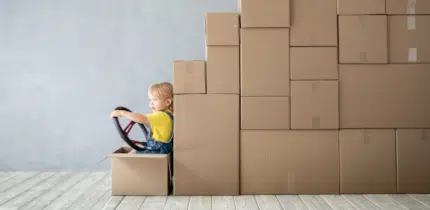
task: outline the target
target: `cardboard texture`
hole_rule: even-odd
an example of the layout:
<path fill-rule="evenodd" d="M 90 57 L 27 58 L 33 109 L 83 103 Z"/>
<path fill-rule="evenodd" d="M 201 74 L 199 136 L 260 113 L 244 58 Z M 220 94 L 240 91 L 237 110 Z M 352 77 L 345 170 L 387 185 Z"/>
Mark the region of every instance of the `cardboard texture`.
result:
<path fill-rule="evenodd" d="M 122 147 L 106 157 L 111 157 L 112 163 L 111 167 L 112 173 L 112 181 L 111 196 L 153 196 L 157 195 L 161 196 L 165 196 L 169 194 L 169 179 L 170 154 L 127 154 L 131 149 L 131 147 Z"/>
<path fill-rule="evenodd" d="M 208 46 L 206 48 L 207 72 L 207 93 L 210 94 L 240 94 L 240 54 L 240 50 L 239 46 Z"/>
<path fill-rule="evenodd" d="M 200 93 L 202 94 L 206 93 L 206 66 L 205 61 L 201 60 L 177 60 L 173 62 L 173 78 L 174 94 L 193 94 Z"/>
<path fill-rule="evenodd" d="M 240 121 L 239 116 L 239 95 L 227 94 L 191 94 L 189 95 L 175 95 L 175 126 L 174 130 L 175 134 L 174 155 L 174 195 L 239 195 L 239 128 Z"/>
<path fill-rule="evenodd" d="M 337 23 L 336 4 L 336 0 L 294 0 L 291 5 L 291 46 L 337 46 L 338 41 L 337 34 Z"/>
<path fill-rule="evenodd" d="M 290 60 L 290 72 L 291 80 L 319 80 L 338 79 L 338 55 L 336 47 L 291 47 L 290 52 L 291 59 Z M 312 60 L 312 62 L 308 61 Z"/>
<path fill-rule="evenodd" d="M 428 0 L 386 0 L 386 8 L 387 14 L 393 15 L 400 14 L 430 14 L 430 1 Z"/>
<path fill-rule="evenodd" d="M 257 0 L 238 0 L 238 4 L 239 10 L 241 14 L 241 28 L 282 28 L 290 26 L 290 0 L 263 0 L 265 1 Z"/>
<path fill-rule="evenodd" d="M 253 194 L 334 194 L 339 193 L 339 178 L 338 131 L 294 131 L 280 130 L 276 131 L 264 130 L 241 130 L 241 149 L 240 153 L 241 163 L 240 170 L 241 193 L 246 195 Z"/>
<path fill-rule="evenodd" d="M 429 194 L 430 192 L 430 129 L 398 129 L 396 134 L 397 148 L 397 181 L 398 193 L 422 193 Z"/>
<path fill-rule="evenodd" d="M 291 81 L 291 129 L 339 129 L 339 100 L 338 81 Z"/>
<path fill-rule="evenodd" d="M 430 128 L 430 64 L 389 64 L 385 65 L 340 65 L 340 128 Z"/>
<path fill-rule="evenodd" d="M 290 129 L 290 102 L 288 97 L 241 97 L 241 129 Z"/>
<path fill-rule="evenodd" d="M 389 63 L 430 63 L 430 15 L 416 15 L 405 16 L 402 15 L 398 16 L 389 16 L 388 22 L 389 24 Z"/>
<path fill-rule="evenodd" d="M 339 63 L 388 63 L 388 53 L 387 16 L 383 15 L 356 15 L 352 16 L 339 16 Z"/>
<path fill-rule="evenodd" d="M 283 28 L 281 29 L 241 29 L 241 49 L 240 53 L 241 67 L 241 96 L 289 96 L 289 78 L 289 28 Z"/>
<path fill-rule="evenodd" d="M 386 0 L 341 0 L 337 0 L 337 13 L 340 15 L 363 15 L 382 14 L 386 14 Z"/>
<path fill-rule="evenodd" d="M 240 23 L 240 17 L 238 13 L 218 12 L 206 12 L 205 27 L 206 32 L 205 34 L 206 38 L 205 40 L 206 46 L 239 46 L 239 41 L 240 33 L 239 35 Z"/>
<path fill-rule="evenodd" d="M 348 193 L 369 194 L 391 194 L 396 193 L 396 160 L 395 137 L 395 129 L 382 129 L 366 130 L 355 129 L 351 130 L 339 130 L 340 162 L 340 194 Z"/>

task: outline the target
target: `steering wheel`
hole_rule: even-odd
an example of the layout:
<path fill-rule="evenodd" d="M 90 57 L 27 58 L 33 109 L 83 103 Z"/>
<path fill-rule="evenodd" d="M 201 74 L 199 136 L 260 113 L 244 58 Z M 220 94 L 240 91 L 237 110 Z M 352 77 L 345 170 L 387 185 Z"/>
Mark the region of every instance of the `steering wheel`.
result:
<path fill-rule="evenodd" d="M 128 134 L 132 128 L 136 123 L 132 121 L 123 129 L 118 119 L 118 117 L 113 117 L 113 121 L 116 128 L 120 135 L 120 136 L 129 146 L 138 151 L 141 151 L 146 149 L 147 143 L 143 141 L 131 140 L 128 135 Z M 146 140 L 148 139 L 146 139 L 148 132 L 143 124 L 137 123 L 141 129 L 144 134 Z M 123 110 L 131 112 L 130 110 L 124 107 L 118 106 L 120 107 L 115 108 L 115 110 Z"/>

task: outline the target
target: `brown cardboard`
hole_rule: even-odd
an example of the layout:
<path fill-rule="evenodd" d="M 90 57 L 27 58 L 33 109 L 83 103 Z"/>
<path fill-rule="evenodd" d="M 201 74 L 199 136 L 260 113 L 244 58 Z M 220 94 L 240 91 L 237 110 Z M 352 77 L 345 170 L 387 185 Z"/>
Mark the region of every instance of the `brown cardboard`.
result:
<path fill-rule="evenodd" d="M 174 60 L 173 63 L 173 78 L 174 94 L 183 94 L 202 93 L 202 94 L 206 93 L 206 66 L 205 61 L 201 60 Z"/>
<path fill-rule="evenodd" d="M 338 53 L 336 47 L 290 47 L 290 55 L 291 57 L 290 62 L 291 80 L 319 80 L 334 79 L 338 79 Z"/>
<path fill-rule="evenodd" d="M 339 129 L 339 100 L 338 81 L 291 81 L 291 129 Z"/>
<path fill-rule="evenodd" d="M 430 15 L 418 15 L 404 16 L 389 16 L 388 22 L 389 24 L 389 63 L 430 63 Z"/>
<path fill-rule="evenodd" d="M 289 28 L 275 29 L 264 29 L 241 29 L 241 49 L 240 53 L 241 65 L 241 96 L 289 96 Z"/>
<path fill-rule="evenodd" d="M 290 129 L 290 103 L 288 97 L 241 97 L 241 129 Z"/>
<path fill-rule="evenodd" d="M 429 194 L 430 192 L 430 129 L 398 129 L 396 134 L 397 148 L 397 179 L 398 193 L 412 193 L 416 194 L 421 193 Z"/>
<path fill-rule="evenodd" d="M 339 178 L 338 131 L 314 131 L 280 130 L 241 130 L 241 149 L 240 153 L 241 161 L 240 171 L 241 194 L 339 194 Z"/>
<path fill-rule="evenodd" d="M 388 194 L 396 193 L 396 168 L 395 133 L 394 129 L 382 129 L 366 130 L 355 129 L 351 130 L 339 130 L 340 162 L 340 193 L 377 194 L 381 193 Z"/>
<path fill-rule="evenodd" d="M 169 194 L 169 179 L 170 154 L 127 154 L 132 149 L 129 147 L 122 147 L 111 154 L 107 155 L 112 161 L 112 183 L 111 196 L 142 196 L 163 195 L 165 196 Z"/>
<path fill-rule="evenodd" d="M 352 16 L 339 16 L 339 63 L 388 63 L 388 53 L 387 22 L 387 16 L 383 15 L 356 15 Z"/>
<path fill-rule="evenodd" d="M 240 50 L 239 46 L 206 46 L 207 72 L 207 93 L 213 93 L 220 94 L 224 93 L 229 94 L 240 94 L 240 54 Z"/>
<path fill-rule="evenodd" d="M 337 27 L 336 0 L 294 0 L 291 5 L 291 46 L 337 46 L 338 41 L 337 34 Z"/>
<path fill-rule="evenodd" d="M 426 0 L 386 0 L 387 15 L 388 14 L 392 15 L 401 14 L 430 14 L 430 1 Z"/>
<path fill-rule="evenodd" d="M 239 195 L 239 135 L 240 125 L 239 116 L 239 95 L 227 94 L 193 94 L 191 95 L 176 95 L 174 108 L 175 112 L 175 125 L 174 130 L 175 134 L 174 153 L 174 195 Z"/>
<path fill-rule="evenodd" d="M 205 27 L 206 32 L 205 35 L 206 37 L 205 42 L 206 46 L 215 46 L 222 45 L 231 46 L 231 45 L 235 46 L 239 46 L 239 39 L 240 19 L 238 13 L 228 12 L 206 12 Z"/>
<path fill-rule="evenodd" d="M 257 0 L 239 0 L 239 7 L 241 15 L 241 28 L 263 28 L 286 27 L 290 27 L 290 0 L 263 0 L 265 1 Z"/>
<path fill-rule="evenodd" d="M 386 0 L 337 0 L 338 4 L 338 14 L 341 15 L 359 15 L 378 14 L 386 14 Z"/>
<path fill-rule="evenodd" d="M 340 128 L 430 128 L 430 64 L 388 64 L 384 65 L 340 65 Z"/>

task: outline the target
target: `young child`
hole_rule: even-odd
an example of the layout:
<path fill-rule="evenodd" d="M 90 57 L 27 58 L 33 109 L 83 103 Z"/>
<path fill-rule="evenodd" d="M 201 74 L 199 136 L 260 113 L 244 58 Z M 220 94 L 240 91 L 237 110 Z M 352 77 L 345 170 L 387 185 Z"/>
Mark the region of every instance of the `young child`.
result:
<path fill-rule="evenodd" d="M 173 150 L 173 85 L 167 82 L 152 84 L 148 91 L 149 105 L 153 112 L 154 113 L 143 115 L 144 114 L 130 112 L 123 110 L 116 110 L 111 113 L 111 117 L 125 117 L 132 121 L 145 125 L 149 130 L 148 136 L 147 149 L 140 151 L 133 150 L 129 153 L 144 153 L 167 154 Z"/>

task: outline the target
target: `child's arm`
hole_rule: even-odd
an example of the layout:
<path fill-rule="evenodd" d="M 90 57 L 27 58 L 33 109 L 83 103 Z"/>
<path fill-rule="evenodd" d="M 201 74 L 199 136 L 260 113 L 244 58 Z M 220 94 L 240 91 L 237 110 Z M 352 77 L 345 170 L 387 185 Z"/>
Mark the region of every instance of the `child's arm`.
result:
<path fill-rule="evenodd" d="M 123 110 L 114 110 L 111 114 L 111 118 L 114 117 L 125 117 L 134 122 L 147 125 L 150 125 L 149 119 L 144 115 L 138 113 L 130 112 Z"/>

